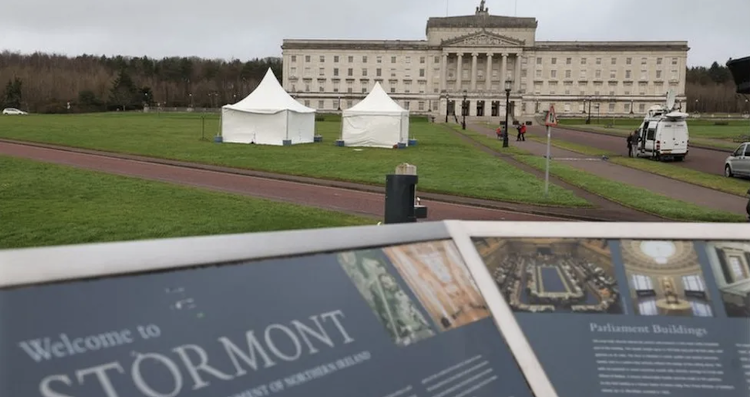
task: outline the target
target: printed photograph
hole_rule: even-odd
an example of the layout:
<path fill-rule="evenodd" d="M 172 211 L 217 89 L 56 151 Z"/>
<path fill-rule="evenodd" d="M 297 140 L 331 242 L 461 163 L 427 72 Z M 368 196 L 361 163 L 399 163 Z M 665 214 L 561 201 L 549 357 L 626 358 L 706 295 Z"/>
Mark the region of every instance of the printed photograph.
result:
<path fill-rule="evenodd" d="M 526 239 L 482 238 L 474 240 L 474 244 L 498 287 L 513 311 L 518 312 L 547 313 L 579 313 L 622 314 L 623 310 L 610 250 L 606 240 L 594 239 L 583 240 L 573 239 Z"/>
<path fill-rule="evenodd" d="M 706 245 L 706 253 L 724 305 L 727 316 L 750 318 L 750 242 L 711 242 Z"/>
<path fill-rule="evenodd" d="M 490 313 L 485 301 L 457 249 L 451 240 L 406 245 L 386 248 L 383 250 L 393 264 L 437 325 L 443 331 L 456 328 L 489 317 Z"/>
<path fill-rule="evenodd" d="M 387 259 L 380 250 L 345 251 L 336 255 L 340 264 L 373 311 L 383 324 L 386 330 L 397 345 L 406 346 L 435 335 L 427 320 L 415 303 L 401 287 L 394 276 L 387 271 Z"/>
<path fill-rule="evenodd" d="M 630 289 L 630 295 L 637 314 L 645 316 L 653 316 L 714 317 L 711 303 L 711 299 L 707 290 L 703 273 L 699 263 L 697 253 L 691 241 L 622 240 L 620 244 L 623 260 Z"/>

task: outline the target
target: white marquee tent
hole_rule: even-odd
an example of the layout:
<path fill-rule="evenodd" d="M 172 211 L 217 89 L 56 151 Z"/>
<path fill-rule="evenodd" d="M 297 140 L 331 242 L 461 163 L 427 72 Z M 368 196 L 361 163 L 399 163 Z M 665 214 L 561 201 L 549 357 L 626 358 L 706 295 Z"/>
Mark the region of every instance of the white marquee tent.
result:
<path fill-rule="evenodd" d="M 342 139 L 345 146 L 374 147 L 390 148 L 399 143 L 408 145 L 409 135 L 409 112 L 396 103 L 383 89 L 380 84 L 376 83 L 367 97 L 356 105 L 343 111 L 342 118 Z"/>
<path fill-rule="evenodd" d="M 315 128 L 315 110 L 302 105 L 288 94 L 280 84 L 270 68 L 263 79 L 253 92 L 236 104 L 222 106 L 221 133 L 224 142 L 239 143 L 251 143 L 269 145 L 283 145 L 284 141 L 293 144 L 314 142 Z"/>

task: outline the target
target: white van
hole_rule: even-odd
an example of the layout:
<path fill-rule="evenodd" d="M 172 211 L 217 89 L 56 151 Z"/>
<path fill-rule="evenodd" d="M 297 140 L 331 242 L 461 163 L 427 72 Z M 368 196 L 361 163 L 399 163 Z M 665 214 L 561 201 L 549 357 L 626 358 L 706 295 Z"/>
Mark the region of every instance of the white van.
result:
<path fill-rule="evenodd" d="M 638 130 L 639 142 L 635 149 L 637 157 L 648 157 L 657 160 L 673 159 L 677 161 L 682 161 L 687 155 L 689 151 L 689 132 L 687 122 L 687 114 L 679 112 L 673 112 L 666 114 L 657 114 L 645 120 Z"/>

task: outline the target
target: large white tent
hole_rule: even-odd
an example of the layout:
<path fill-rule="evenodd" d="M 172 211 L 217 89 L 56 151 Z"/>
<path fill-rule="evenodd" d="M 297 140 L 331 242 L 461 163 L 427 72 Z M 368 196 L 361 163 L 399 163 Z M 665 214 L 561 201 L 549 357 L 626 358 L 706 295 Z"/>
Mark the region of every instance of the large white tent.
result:
<path fill-rule="evenodd" d="M 306 143 L 314 142 L 315 128 L 315 110 L 302 105 L 288 94 L 280 84 L 270 68 L 263 79 L 253 92 L 236 104 L 222 106 L 221 133 L 224 142 L 241 143 L 251 143 L 269 145 L 276 145 Z"/>
<path fill-rule="evenodd" d="M 368 96 L 356 105 L 343 111 L 342 118 L 342 138 L 345 146 L 374 147 L 390 148 L 398 144 L 408 145 L 409 135 L 409 112 L 396 103 L 383 89 L 379 83 L 375 84 Z"/>

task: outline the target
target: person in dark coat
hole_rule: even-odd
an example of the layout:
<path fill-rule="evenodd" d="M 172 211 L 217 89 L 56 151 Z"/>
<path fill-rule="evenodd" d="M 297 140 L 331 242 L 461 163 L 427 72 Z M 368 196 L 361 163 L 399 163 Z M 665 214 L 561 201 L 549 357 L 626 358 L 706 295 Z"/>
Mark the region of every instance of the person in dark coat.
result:
<path fill-rule="evenodd" d="M 637 145 L 638 139 L 637 130 L 636 130 L 627 137 L 627 141 L 628 155 L 629 157 L 633 157 L 633 147 Z"/>

